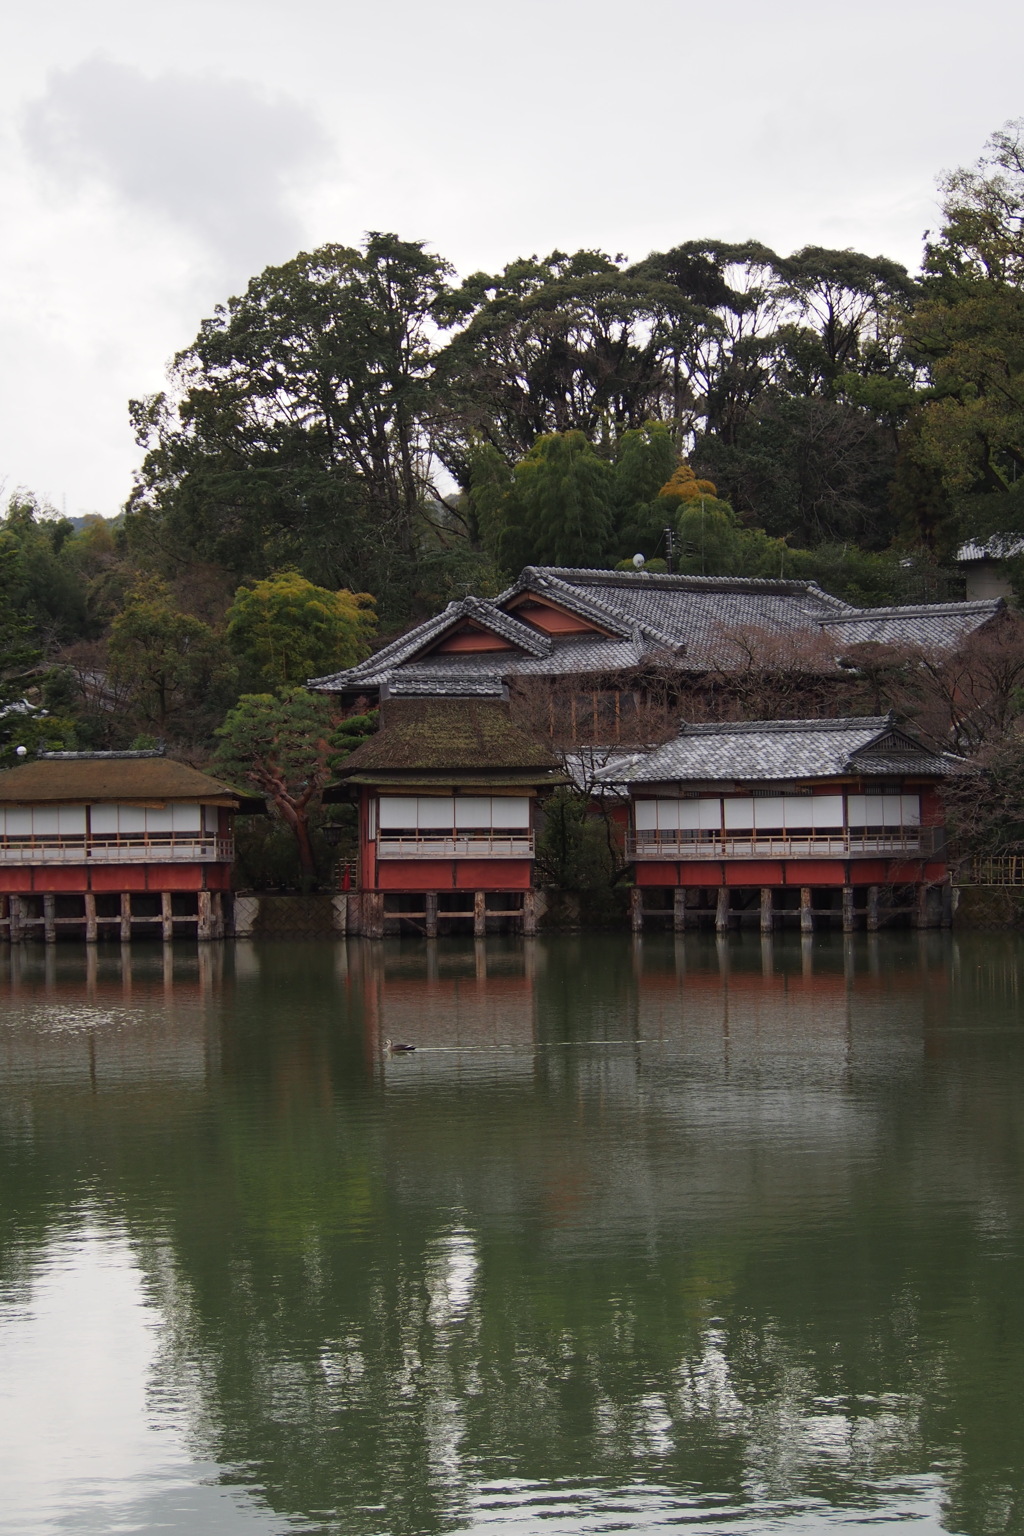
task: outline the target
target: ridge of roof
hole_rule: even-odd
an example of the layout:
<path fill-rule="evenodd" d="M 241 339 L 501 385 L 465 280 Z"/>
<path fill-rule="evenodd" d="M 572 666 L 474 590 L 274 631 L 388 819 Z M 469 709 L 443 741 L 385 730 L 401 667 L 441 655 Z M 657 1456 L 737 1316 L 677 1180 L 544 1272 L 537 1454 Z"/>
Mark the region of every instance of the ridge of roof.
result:
<path fill-rule="evenodd" d="M 886 730 L 904 730 L 892 713 L 881 716 L 822 718 L 801 718 L 786 720 L 765 720 L 718 722 L 684 723 L 679 732 L 679 738 L 703 735 L 730 734 L 791 734 L 803 732 L 832 732 L 862 729 L 877 734 Z"/>
<path fill-rule="evenodd" d="M 527 567 L 533 571 L 547 569 L 548 577 L 544 584 L 548 588 L 555 587 L 555 593 L 565 605 L 573 608 L 583 616 L 590 612 L 590 616 L 612 628 L 624 638 L 636 638 L 640 636 L 652 640 L 657 644 L 678 652 L 686 648 L 682 644 L 645 618 L 635 617 L 626 622 L 611 606 L 589 596 L 582 599 L 572 584 L 555 575 L 547 568 Z"/>
<path fill-rule="evenodd" d="M 537 579 L 548 578 L 571 585 L 601 585 L 613 587 L 675 591 L 715 591 L 748 593 L 761 592 L 778 595 L 814 595 L 848 610 L 852 606 L 824 592 L 814 581 L 779 578 L 724 576 L 699 576 L 679 573 L 605 570 L 594 568 L 574 568 L 530 566 L 525 568 L 516 584 L 508 590 L 509 596 L 519 589 L 519 584 L 529 571 Z M 496 601 L 501 601 L 506 594 L 501 594 Z"/>
<path fill-rule="evenodd" d="M 1005 599 L 1001 598 L 980 599 L 943 603 L 894 605 L 879 607 L 853 609 L 833 620 L 823 621 L 823 627 L 827 628 L 836 623 L 841 624 L 861 622 L 870 622 L 875 619 L 970 614 L 982 612 L 995 612 L 1007 606 Z"/>

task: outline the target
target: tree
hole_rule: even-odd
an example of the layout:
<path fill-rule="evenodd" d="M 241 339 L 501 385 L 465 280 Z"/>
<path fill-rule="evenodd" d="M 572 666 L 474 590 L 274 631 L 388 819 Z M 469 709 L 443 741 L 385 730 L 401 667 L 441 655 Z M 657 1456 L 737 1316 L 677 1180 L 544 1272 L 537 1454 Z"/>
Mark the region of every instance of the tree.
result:
<path fill-rule="evenodd" d="M 209 626 L 175 608 L 165 584 L 155 578 L 140 578 L 111 626 L 108 651 L 112 681 L 130 689 L 133 705 L 141 719 L 163 735 L 173 721 L 182 724 L 187 712 L 202 716 L 232 682 L 232 671 L 222 642 Z"/>
<path fill-rule="evenodd" d="M 1024 120 L 1018 120 L 993 135 L 975 168 L 956 170 L 942 182 L 944 223 L 938 237 L 926 247 L 922 299 L 904 323 L 905 341 L 912 354 L 928 368 L 931 386 L 919 408 L 916 425 L 922 449 L 940 471 L 945 490 L 956 498 L 964 532 L 982 535 L 1024 528 Z"/>
<path fill-rule="evenodd" d="M 354 594 L 348 591 L 331 592 L 312 584 L 292 568 L 238 591 L 228 612 L 227 635 L 233 650 L 258 670 L 264 683 L 276 689 L 299 683 L 314 675 L 321 675 L 354 665 L 369 653 L 369 641 L 376 625 L 372 598 L 367 594 Z"/>
<path fill-rule="evenodd" d="M 337 724 L 332 703 L 328 698 L 295 686 L 278 694 L 244 694 L 216 733 L 220 741 L 214 760 L 223 774 L 233 782 L 249 784 L 270 801 L 277 815 L 291 830 L 296 840 L 304 883 L 312 884 L 316 877 L 316 864 L 310 833 L 310 814 L 319 804 L 338 750 L 331 739 Z"/>
<path fill-rule="evenodd" d="M 544 435 L 514 468 L 512 482 L 500 509 L 501 525 L 497 540 L 497 553 L 503 565 L 512 571 L 530 563 L 566 566 L 600 566 L 605 563 L 614 539 L 611 467 L 595 451 L 580 431 Z"/>
<path fill-rule="evenodd" d="M 437 493 L 431 479 L 433 310 L 447 286 L 449 267 L 418 243 L 371 233 L 363 250 L 330 245 L 263 272 L 204 323 L 197 339 L 174 359 L 171 393 L 132 403 L 137 439 L 147 450 L 130 505 L 129 529 L 133 543 L 168 573 L 197 557 L 223 564 L 237 580 L 261 579 L 287 563 L 322 585 L 374 589 L 392 609 L 401 610 L 415 586 L 418 520 L 424 499 Z"/>

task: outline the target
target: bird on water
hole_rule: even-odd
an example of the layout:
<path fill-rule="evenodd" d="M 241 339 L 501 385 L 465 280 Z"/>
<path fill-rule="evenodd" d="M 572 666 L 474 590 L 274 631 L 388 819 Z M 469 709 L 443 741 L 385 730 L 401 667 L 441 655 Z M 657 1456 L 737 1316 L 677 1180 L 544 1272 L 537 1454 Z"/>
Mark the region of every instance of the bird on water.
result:
<path fill-rule="evenodd" d="M 384 1049 L 390 1053 L 404 1053 L 413 1051 L 417 1048 L 413 1045 L 405 1043 L 396 1043 L 389 1037 L 384 1040 Z"/>

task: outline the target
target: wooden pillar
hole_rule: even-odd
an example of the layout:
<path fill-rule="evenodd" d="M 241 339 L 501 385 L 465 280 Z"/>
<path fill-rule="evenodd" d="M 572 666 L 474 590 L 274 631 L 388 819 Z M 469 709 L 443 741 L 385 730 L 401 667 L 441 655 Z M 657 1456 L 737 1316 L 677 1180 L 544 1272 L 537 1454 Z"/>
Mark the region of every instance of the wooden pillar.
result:
<path fill-rule="evenodd" d="M 940 891 L 940 925 L 944 928 L 951 927 L 953 919 L 953 887 L 948 878 L 943 884 Z"/>
<path fill-rule="evenodd" d="M 772 887 L 762 887 L 760 891 L 760 929 L 762 933 L 770 934 L 773 929 L 774 912 L 773 907 L 773 899 L 774 893 Z"/>
<path fill-rule="evenodd" d="M 728 930 L 730 911 L 730 890 L 728 886 L 723 885 L 718 888 L 716 910 L 715 927 L 717 933 L 724 933 Z"/>
<path fill-rule="evenodd" d="M 53 894 L 48 893 L 43 895 L 44 929 L 44 936 L 46 944 L 54 944 L 56 940 L 55 911 L 55 898 Z"/>
<path fill-rule="evenodd" d="M 800 887 L 800 931 L 804 934 L 809 934 L 813 932 L 814 924 L 812 906 L 812 889 L 808 887 Z"/>
<path fill-rule="evenodd" d="M 84 898 L 85 921 L 86 929 L 85 935 L 87 943 L 97 943 L 98 929 L 96 913 L 96 897 L 92 891 L 85 893 Z"/>
<path fill-rule="evenodd" d="M 14 942 L 21 941 L 24 937 L 23 914 L 23 903 L 20 895 L 11 894 L 9 904 L 9 937 Z"/>
<path fill-rule="evenodd" d="M 687 914 L 686 909 L 686 898 L 687 892 L 685 887 L 677 886 L 673 892 L 673 927 L 675 932 L 680 933 L 685 931 Z"/>
<path fill-rule="evenodd" d="M 854 891 L 852 886 L 844 885 L 842 889 L 842 930 L 845 934 L 852 932 L 854 928 Z"/>
<path fill-rule="evenodd" d="M 913 927 L 920 929 L 928 926 L 928 914 L 927 907 L 928 885 L 921 881 L 915 888 L 915 902 L 912 917 Z"/>
<path fill-rule="evenodd" d="M 164 942 L 168 942 L 173 939 L 172 899 L 171 892 L 161 892 L 161 935 Z"/>
<path fill-rule="evenodd" d="M 537 927 L 537 912 L 536 893 L 532 888 L 523 893 L 523 935 L 532 937 L 536 935 Z"/>
<path fill-rule="evenodd" d="M 630 892 L 630 905 L 631 925 L 633 933 L 641 933 L 643 929 L 643 889 L 635 885 Z"/>
<path fill-rule="evenodd" d="M 364 893 L 364 934 L 369 938 L 382 939 L 384 935 L 384 896 L 382 892 L 372 891 Z"/>
<path fill-rule="evenodd" d="M 868 887 L 867 894 L 867 931 L 872 932 L 877 932 L 880 924 L 879 903 L 879 886 L 875 884 Z"/>
<path fill-rule="evenodd" d="M 131 941 L 131 897 L 129 892 L 121 892 L 120 897 L 120 939 L 123 944 Z"/>
<path fill-rule="evenodd" d="M 476 891 L 474 895 L 473 914 L 473 929 L 474 937 L 484 937 L 486 933 L 486 894 L 482 891 Z"/>
<path fill-rule="evenodd" d="M 8 941 L 10 938 L 10 899 L 8 895 L 4 894 L 0 894 L 0 924 L 5 928 Z"/>
<path fill-rule="evenodd" d="M 436 938 L 438 930 L 438 893 L 433 891 L 425 893 L 425 930 L 427 938 Z"/>
<path fill-rule="evenodd" d="M 223 892 L 214 890 L 211 894 L 211 936 L 215 939 L 223 939 L 225 935 L 225 917 Z"/>
<path fill-rule="evenodd" d="M 207 890 L 200 890 L 197 894 L 197 923 L 196 934 L 198 941 L 209 941 L 212 937 L 212 920 L 211 893 Z M 164 939 L 171 937 L 171 933 L 167 932 L 168 922 L 168 909 L 164 908 Z M 163 899 L 170 903 L 170 896 L 168 892 Z"/>

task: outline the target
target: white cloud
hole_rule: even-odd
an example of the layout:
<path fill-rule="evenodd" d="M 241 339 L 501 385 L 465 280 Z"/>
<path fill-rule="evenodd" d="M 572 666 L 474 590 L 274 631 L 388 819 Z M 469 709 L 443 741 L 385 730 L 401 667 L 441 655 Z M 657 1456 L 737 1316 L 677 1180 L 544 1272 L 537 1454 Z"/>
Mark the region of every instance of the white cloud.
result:
<path fill-rule="evenodd" d="M 291 255 L 303 233 L 292 199 L 296 186 L 324 167 L 329 144 L 316 116 L 291 99 L 269 96 L 249 82 L 174 71 L 153 75 L 125 64 L 94 58 L 50 75 L 45 93 L 25 106 L 22 119 L 24 142 L 34 162 L 64 187 L 82 194 L 103 191 L 141 215 L 155 215 L 191 235 L 231 271 Z"/>

